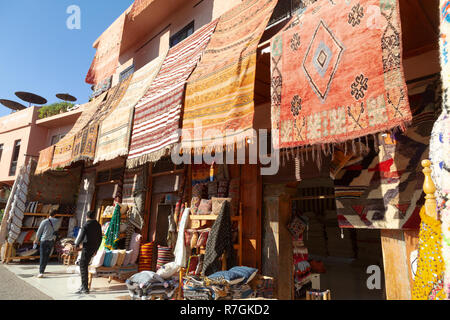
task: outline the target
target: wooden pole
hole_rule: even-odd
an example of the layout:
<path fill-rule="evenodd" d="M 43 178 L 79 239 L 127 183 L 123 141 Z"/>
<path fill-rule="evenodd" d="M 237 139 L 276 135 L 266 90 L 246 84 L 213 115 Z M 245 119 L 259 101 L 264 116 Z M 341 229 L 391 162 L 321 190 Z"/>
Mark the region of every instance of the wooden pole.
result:
<path fill-rule="evenodd" d="M 438 219 L 437 210 L 436 205 L 437 207 L 436 199 L 435 195 L 436 187 L 431 177 L 431 173 L 432 171 L 430 167 L 432 162 L 429 160 L 422 160 L 422 166 L 424 167 L 423 171 L 425 178 L 424 182 L 423 189 L 426 195 L 425 198 L 425 210 L 427 215 L 437 220 Z"/>

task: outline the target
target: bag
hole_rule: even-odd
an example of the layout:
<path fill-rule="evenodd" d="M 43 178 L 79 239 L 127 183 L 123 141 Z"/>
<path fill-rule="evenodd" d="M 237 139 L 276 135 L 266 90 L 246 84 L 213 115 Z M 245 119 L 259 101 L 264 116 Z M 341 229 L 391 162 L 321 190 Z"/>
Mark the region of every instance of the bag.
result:
<path fill-rule="evenodd" d="M 49 217 L 48 221 L 49 221 L 51 226 L 53 230 L 53 236 L 55 236 L 55 241 L 58 241 L 59 239 L 59 233 L 56 231 L 55 230 L 51 221 Z"/>

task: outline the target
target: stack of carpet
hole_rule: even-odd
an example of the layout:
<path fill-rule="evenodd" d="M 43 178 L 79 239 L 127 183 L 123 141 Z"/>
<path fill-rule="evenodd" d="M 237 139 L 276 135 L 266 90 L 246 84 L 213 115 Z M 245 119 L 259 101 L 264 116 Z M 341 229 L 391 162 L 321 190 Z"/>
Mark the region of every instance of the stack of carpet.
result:
<path fill-rule="evenodd" d="M 132 275 L 127 281 L 126 279 L 126 284 L 129 291 L 130 296 L 132 300 L 148 300 L 158 298 L 165 300 L 172 299 L 177 290 L 179 283 L 176 276 L 169 279 L 165 279 L 156 273 L 151 271 L 145 271 Z"/>
<path fill-rule="evenodd" d="M 308 227 L 307 232 L 304 233 L 303 238 L 304 243 L 308 250 L 309 254 L 313 255 L 326 256 L 327 254 L 327 247 L 325 235 L 324 226 L 320 218 L 316 213 L 312 212 L 307 212 L 303 214 L 308 218 Z"/>
<path fill-rule="evenodd" d="M 343 229 L 339 228 L 336 211 L 325 211 L 324 221 L 325 223 L 325 229 L 327 237 L 327 247 L 329 256 L 347 258 L 355 258 L 355 253 L 351 233 L 349 229 Z"/>
<path fill-rule="evenodd" d="M 152 268 L 152 262 L 153 252 L 154 242 L 143 244 L 140 247 L 139 259 L 138 266 L 138 270 L 139 272 L 144 271 L 150 271 Z"/>
<path fill-rule="evenodd" d="M 362 262 L 375 263 L 379 263 L 382 258 L 382 251 L 380 234 L 380 230 L 376 229 L 357 229 L 356 234 L 357 258 Z"/>
<path fill-rule="evenodd" d="M 168 263 L 174 261 L 174 257 L 173 252 L 172 254 L 173 248 L 171 247 L 166 247 L 158 245 L 158 252 L 157 261 L 156 270 L 158 270 L 163 266 Z"/>

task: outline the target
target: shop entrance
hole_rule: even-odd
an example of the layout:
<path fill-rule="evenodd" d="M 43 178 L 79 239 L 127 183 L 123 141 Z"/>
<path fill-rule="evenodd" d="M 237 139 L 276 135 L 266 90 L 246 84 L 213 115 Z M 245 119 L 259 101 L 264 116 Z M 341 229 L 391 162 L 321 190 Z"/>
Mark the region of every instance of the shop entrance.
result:
<path fill-rule="evenodd" d="M 304 180 L 298 185 L 296 195 L 292 197 L 292 215 L 301 217 L 308 224 L 301 240 L 293 241 L 294 285 L 296 299 L 304 299 L 308 289 L 330 290 L 332 300 L 381 300 L 385 299 L 383 262 L 380 230 L 362 229 L 340 229 L 338 221 L 333 183 L 331 179 Z M 308 261 L 309 265 L 304 261 Z"/>

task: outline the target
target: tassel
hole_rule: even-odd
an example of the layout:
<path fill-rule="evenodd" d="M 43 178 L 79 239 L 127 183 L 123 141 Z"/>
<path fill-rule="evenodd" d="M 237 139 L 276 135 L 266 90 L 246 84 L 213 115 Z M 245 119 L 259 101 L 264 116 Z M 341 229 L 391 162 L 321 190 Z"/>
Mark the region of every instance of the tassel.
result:
<path fill-rule="evenodd" d="M 295 159 L 295 173 L 296 179 L 297 181 L 301 181 L 301 175 L 300 160 L 297 156 Z"/>
<path fill-rule="evenodd" d="M 344 235 L 342 227 L 341 230 L 341 239 L 344 239 Z"/>
<path fill-rule="evenodd" d="M 289 157 L 290 149 L 287 149 L 286 152 L 287 161 L 290 161 L 290 155 Z"/>
<path fill-rule="evenodd" d="M 306 161 L 309 161 L 309 151 L 307 146 L 305 147 Z"/>
<path fill-rule="evenodd" d="M 312 161 L 315 161 L 315 145 L 313 145 L 312 148 Z"/>
<path fill-rule="evenodd" d="M 356 142 L 354 138 L 352 141 L 352 153 L 355 154 L 356 154 Z"/>
<path fill-rule="evenodd" d="M 300 152 L 301 158 L 301 163 L 303 167 L 305 165 L 304 154 L 305 151 L 303 147 L 302 147 Z"/>

